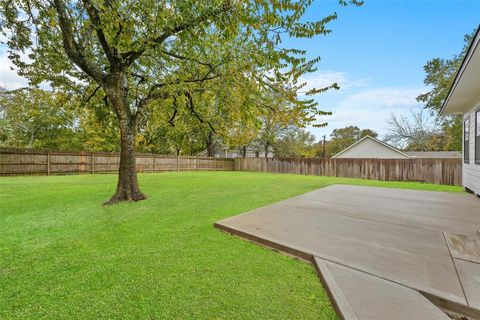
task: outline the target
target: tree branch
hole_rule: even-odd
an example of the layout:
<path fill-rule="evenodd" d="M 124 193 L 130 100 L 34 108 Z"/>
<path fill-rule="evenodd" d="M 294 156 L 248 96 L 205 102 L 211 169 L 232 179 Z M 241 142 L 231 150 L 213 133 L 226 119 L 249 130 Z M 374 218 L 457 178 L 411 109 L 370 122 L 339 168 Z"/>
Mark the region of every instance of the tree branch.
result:
<path fill-rule="evenodd" d="M 89 0 L 83 0 L 83 3 L 97 34 L 97 37 L 102 47 L 109 62 L 113 69 L 118 68 L 120 60 L 116 56 L 115 51 L 108 43 L 105 35 L 102 28 L 101 23 L 99 12 Z"/>
<path fill-rule="evenodd" d="M 182 80 L 178 79 L 174 81 L 152 85 L 152 89 L 160 89 L 160 88 L 172 85 L 179 84 L 182 82 L 185 83 L 195 83 L 207 81 L 215 79 L 221 76 L 222 75 L 218 74 L 212 76 L 208 76 L 210 72 L 210 70 L 205 76 L 201 78 L 197 78 Z"/>
<path fill-rule="evenodd" d="M 220 74 L 217 74 L 210 76 L 210 74 L 214 69 L 210 69 L 202 78 L 194 78 L 183 80 L 178 79 L 170 82 L 157 84 L 153 84 L 150 88 L 148 93 L 146 97 L 140 100 L 138 104 L 136 114 L 136 118 L 140 117 L 144 111 L 144 110 L 149 103 L 154 100 L 163 98 L 164 99 L 170 97 L 167 93 L 159 91 L 158 90 L 167 86 L 176 84 L 185 83 L 195 83 L 207 81 L 212 80 L 221 76 Z M 133 75 L 136 76 L 141 76 L 139 75 Z"/>
<path fill-rule="evenodd" d="M 174 112 L 172 116 L 169 120 L 170 121 L 168 121 L 170 125 L 174 127 L 174 125 L 175 127 L 174 120 L 177 114 L 178 110 L 177 101 L 175 96 L 173 99 Z"/>
<path fill-rule="evenodd" d="M 205 12 L 193 19 L 179 24 L 170 29 L 165 30 L 162 34 L 151 40 L 144 43 L 139 50 L 133 50 L 122 54 L 122 58 L 124 58 L 124 66 L 128 67 L 140 57 L 147 49 L 156 47 L 161 44 L 170 37 L 175 35 L 179 33 L 204 22 L 211 18 L 220 14 L 225 13 L 231 10 L 232 8 L 231 0 L 226 0 L 222 5 L 212 12 Z"/>
<path fill-rule="evenodd" d="M 196 112 L 194 104 L 193 98 L 189 91 L 185 91 L 185 94 L 188 100 L 188 102 L 187 106 L 193 115 L 203 124 L 203 123 L 207 123 L 213 133 L 216 134 L 216 131 L 211 123 L 208 121 L 203 120 L 203 118 Z"/>
<path fill-rule="evenodd" d="M 89 96 L 85 101 L 85 103 L 87 103 L 95 96 L 97 92 L 101 87 L 99 84 L 94 91 Z"/>
<path fill-rule="evenodd" d="M 169 56 L 176 58 L 176 59 L 193 61 L 201 65 L 203 65 L 212 69 L 215 67 L 210 63 L 206 63 L 194 58 L 190 58 L 177 54 L 165 50 L 161 50 L 161 52 Z"/>
<path fill-rule="evenodd" d="M 63 45 L 66 53 L 69 58 L 75 64 L 83 71 L 96 81 L 97 83 L 102 84 L 105 75 L 102 71 L 89 61 L 82 52 L 74 38 L 73 31 L 73 26 L 68 16 L 67 11 L 65 4 L 63 0 L 53 0 L 55 9 L 56 9 L 63 40 Z"/>

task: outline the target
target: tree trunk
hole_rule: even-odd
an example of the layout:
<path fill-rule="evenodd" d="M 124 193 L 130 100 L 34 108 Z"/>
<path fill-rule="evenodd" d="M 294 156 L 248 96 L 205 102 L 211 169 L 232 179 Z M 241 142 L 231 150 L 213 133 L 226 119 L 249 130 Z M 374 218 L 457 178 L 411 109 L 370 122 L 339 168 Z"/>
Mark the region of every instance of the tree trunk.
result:
<path fill-rule="evenodd" d="M 265 153 L 264 156 L 266 158 L 268 158 L 268 154 L 270 147 L 270 145 L 267 141 L 264 146 Z"/>
<path fill-rule="evenodd" d="M 113 204 L 122 201 L 139 201 L 145 199 L 146 197 L 140 190 L 137 178 L 135 147 L 135 140 L 136 132 L 135 127 L 130 121 L 120 121 L 121 141 L 121 145 L 120 162 L 118 178 L 116 193 L 112 197 L 106 204 Z"/>
<path fill-rule="evenodd" d="M 135 144 L 135 140 L 137 132 L 137 118 L 130 112 L 126 96 L 122 91 L 121 81 L 122 77 L 118 74 L 111 78 L 110 86 L 106 88 L 107 95 L 115 110 L 119 121 L 121 144 L 120 161 L 117 188 L 115 193 L 110 200 L 104 204 L 112 204 L 123 201 L 140 201 L 147 197 L 140 191 L 137 178 L 136 165 Z"/>
<path fill-rule="evenodd" d="M 144 194 L 140 191 L 137 178 L 136 166 L 135 143 L 135 130 L 128 125 L 121 124 L 121 145 L 120 162 L 117 186 L 116 192 L 106 204 L 113 204 L 122 201 L 138 201 L 146 198 Z"/>
<path fill-rule="evenodd" d="M 210 131 L 207 136 L 206 138 L 207 152 L 207 156 L 209 157 L 213 157 L 214 155 L 214 141 L 213 132 Z"/>
<path fill-rule="evenodd" d="M 32 148 L 34 140 L 35 140 L 36 130 L 32 130 L 31 134 L 30 135 L 30 139 L 28 144 L 28 148 Z"/>
<path fill-rule="evenodd" d="M 125 76 L 118 72 L 112 74 L 106 81 L 104 89 L 115 111 L 119 121 L 121 144 L 120 160 L 117 187 L 115 194 L 104 204 L 112 204 L 123 201 L 139 201 L 147 198 L 140 190 L 137 179 L 135 147 L 135 142 L 137 131 L 138 115 L 134 114 L 130 109 L 126 93 L 122 85 L 125 81 Z"/>
<path fill-rule="evenodd" d="M 207 156 L 210 157 L 214 157 L 214 152 L 213 145 L 209 145 L 207 148 Z"/>

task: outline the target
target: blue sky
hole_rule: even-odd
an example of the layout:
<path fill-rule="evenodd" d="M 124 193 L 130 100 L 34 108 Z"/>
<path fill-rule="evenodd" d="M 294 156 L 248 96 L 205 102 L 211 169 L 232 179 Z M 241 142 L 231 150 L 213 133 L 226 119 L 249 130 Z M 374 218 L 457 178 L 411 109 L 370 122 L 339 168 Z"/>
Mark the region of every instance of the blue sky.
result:
<path fill-rule="evenodd" d="M 285 45 L 307 49 L 312 57 L 320 54 L 322 59 L 318 66 L 318 72 L 305 78 L 314 87 L 334 81 L 340 82 L 341 90 L 321 95 L 317 99 L 323 110 L 333 111 L 333 116 L 323 119 L 330 123 L 326 128 L 308 128 L 319 140 L 323 134 L 329 135 L 333 129 L 350 125 L 374 129 L 383 136 L 386 130 L 386 121 L 392 113 L 408 114 L 410 109 L 416 109 L 422 107 L 414 98 L 420 93 L 428 91 L 423 82 L 424 77 L 423 66 L 429 60 L 435 57 L 448 58 L 460 51 L 464 44 L 463 39 L 464 35 L 476 29 L 480 22 L 480 0 L 423 1 L 403 0 L 366 0 L 362 7 L 340 7 L 335 0 L 316 1 L 306 14 L 306 19 L 317 19 L 336 11 L 339 18 L 329 25 L 333 32 L 326 36 L 308 40 L 286 40 Z"/>
<path fill-rule="evenodd" d="M 285 46 L 307 49 L 310 57 L 320 55 L 322 59 L 315 74 L 308 75 L 305 79 L 312 86 L 321 87 L 337 81 L 341 87 L 340 91 L 319 95 L 317 99 L 322 110 L 332 111 L 333 115 L 319 121 L 329 121 L 327 128 L 307 128 L 320 139 L 323 134 L 329 135 L 333 129 L 353 125 L 376 130 L 382 137 L 386 130 L 386 121 L 392 113 L 407 114 L 410 109 L 422 107 L 415 100 L 415 96 L 428 90 L 423 83 L 424 74 L 423 67 L 428 60 L 435 57 L 448 58 L 462 49 L 464 35 L 473 31 L 480 22 L 480 0 L 366 0 L 362 7 L 340 7 L 337 0 L 316 0 L 306 13 L 305 20 L 319 19 L 335 11 L 338 13 L 338 19 L 330 24 L 331 34 L 311 39 L 290 39 L 285 42 Z M 25 85 L 25 81 L 10 70 L 10 64 L 4 52 L 0 49 L 0 85 L 10 89 Z"/>

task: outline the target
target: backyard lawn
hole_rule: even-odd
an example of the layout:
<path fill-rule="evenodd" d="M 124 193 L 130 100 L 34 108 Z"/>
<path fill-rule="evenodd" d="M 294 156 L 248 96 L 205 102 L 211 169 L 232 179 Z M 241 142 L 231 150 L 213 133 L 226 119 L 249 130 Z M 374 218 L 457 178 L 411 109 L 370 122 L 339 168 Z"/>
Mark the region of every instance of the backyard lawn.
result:
<path fill-rule="evenodd" d="M 258 246 L 214 229 L 212 225 L 217 220 L 335 183 L 354 184 L 456 192 L 461 192 L 461 188 L 417 183 L 389 183 L 354 179 L 238 172 L 191 172 L 191 173 L 140 174 L 140 185 L 149 198 L 142 202 L 120 204 L 105 208 L 100 204 L 112 195 L 116 181 L 116 175 L 33 177 L 0 177 L 0 319 L 95 319 L 99 318 L 148 319 L 336 319 L 336 315 L 311 265 Z"/>

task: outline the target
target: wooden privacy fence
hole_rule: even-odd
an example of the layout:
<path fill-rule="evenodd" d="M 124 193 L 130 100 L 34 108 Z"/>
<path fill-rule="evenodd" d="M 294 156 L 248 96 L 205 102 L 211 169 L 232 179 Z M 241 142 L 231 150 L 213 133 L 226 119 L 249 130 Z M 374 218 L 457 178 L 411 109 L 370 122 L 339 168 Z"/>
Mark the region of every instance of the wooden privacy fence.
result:
<path fill-rule="evenodd" d="M 419 181 L 439 184 L 452 185 L 461 185 L 462 181 L 462 159 L 427 159 L 423 158 L 407 159 L 327 159 L 305 158 L 236 158 L 234 162 L 234 170 L 243 171 L 249 171 L 311 175 L 358 178 L 371 179 L 385 181 Z"/>
<path fill-rule="evenodd" d="M 22 150 L 0 149 L 0 175 L 25 175 L 36 174 L 41 175 L 94 173 L 112 173 L 118 171 L 120 158 L 119 153 L 97 152 L 69 152 Z M 198 157 L 181 157 L 152 154 L 141 154 L 137 154 L 136 164 L 138 172 L 188 171 L 203 170 L 233 170 L 233 159 Z"/>
<path fill-rule="evenodd" d="M 387 181 L 420 181 L 439 184 L 452 185 L 461 185 L 462 171 L 462 159 L 426 159 L 422 158 L 410 159 L 336 159 L 290 158 L 235 158 L 181 157 L 139 153 L 136 162 L 138 172 L 191 171 L 199 170 L 248 171 L 326 176 L 360 178 Z M 0 175 L 25 175 L 36 174 L 41 175 L 94 173 L 113 173 L 118 171 L 119 161 L 119 153 L 94 152 L 75 152 L 41 151 L 17 149 L 0 149 Z"/>

